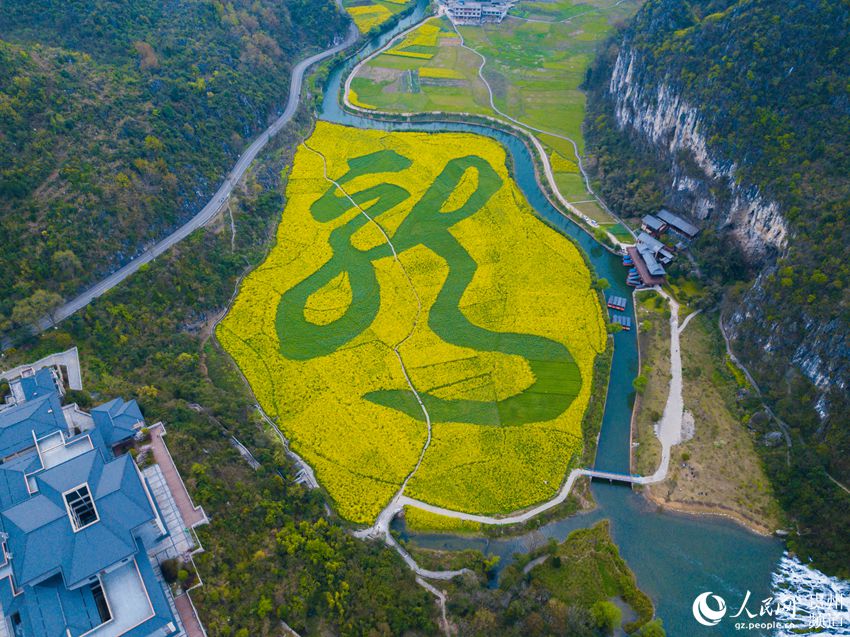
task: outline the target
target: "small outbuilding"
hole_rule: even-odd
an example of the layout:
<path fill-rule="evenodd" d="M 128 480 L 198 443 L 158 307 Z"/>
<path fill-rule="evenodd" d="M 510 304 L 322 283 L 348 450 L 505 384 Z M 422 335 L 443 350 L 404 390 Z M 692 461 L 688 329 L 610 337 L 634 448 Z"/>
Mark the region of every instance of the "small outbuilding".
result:
<path fill-rule="evenodd" d="M 642 230 L 655 236 L 659 236 L 667 228 L 667 224 L 664 221 L 653 215 L 645 215 L 642 219 L 641 226 Z"/>
<path fill-rule="evenodd" d="M 679 216 L 665 209 L 663 209 L 655 216 L 665 223 L 672 229 L 678 233 L 690 239 L 695 237 L 701 232 L 699 228 Z"/>

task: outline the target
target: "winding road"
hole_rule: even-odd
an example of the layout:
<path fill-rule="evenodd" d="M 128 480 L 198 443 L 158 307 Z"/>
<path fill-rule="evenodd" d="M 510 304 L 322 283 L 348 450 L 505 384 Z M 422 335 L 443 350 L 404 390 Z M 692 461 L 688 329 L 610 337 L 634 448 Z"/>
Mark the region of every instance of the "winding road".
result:
<path fill-rule="evenodd" d="M 315 64 L 330 57 L 352 45 L 360 35 L 353 22 L 346 37 L 329 48 L 302 60 L 293 67 L 287 102 L 284 112 L 244 151 L 219 188 L 206 205 L 191 219 L 129 262 L 76 297 L 66 302 L 37 323 L 37 331 L 46 330 L 85 307 L 94 300 L 119 284 L 142 267 L 187 237 L 196 230 L 204 226 L 227 204 L 233 190 L 247 171 L 251 164 L 274 136 L 292 120 L 301 102 L 302 85 L 306 72 Z"/>

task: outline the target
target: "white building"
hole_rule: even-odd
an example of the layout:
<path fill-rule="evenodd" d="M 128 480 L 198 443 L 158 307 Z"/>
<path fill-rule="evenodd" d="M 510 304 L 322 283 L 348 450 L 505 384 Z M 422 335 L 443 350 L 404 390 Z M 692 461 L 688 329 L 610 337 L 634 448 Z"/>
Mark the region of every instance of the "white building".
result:
<path fill-rule="evenodd" d="M 501 22 L 513 5 L 513 1 L 483 0 L 449 0 L 446 5 L 449 15 L 454 22 L 461 24 L 479 24 L 489 22 Z"/>

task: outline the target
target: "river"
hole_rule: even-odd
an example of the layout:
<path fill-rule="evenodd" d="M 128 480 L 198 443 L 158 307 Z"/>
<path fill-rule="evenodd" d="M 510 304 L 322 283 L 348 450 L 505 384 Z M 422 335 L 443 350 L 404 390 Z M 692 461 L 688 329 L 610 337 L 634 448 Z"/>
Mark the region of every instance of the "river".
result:
<path fill-rule="evenodd" d="M 748 591 L 752 592 L 750 610 L 771 593 L 771 578 L 783 554 L 783 544 L 776 539 L 758 536 L 723 518 L 684 515 L 660 512 L 628 487 L 595 482 L 591 488 L 598 505 L 595 511 L 552 522 L 522 536 L 496 540 L 446 535 L 412 534 L 407 537 L 417 546 L 449 549 L 476 548 L 502 557 L 501 565 L 509 563 L 514 553 L 525 552 L 552 538 L 563 540 L 570 532 L 603 519 L 610 520 L 612 535 L 623 557 L 635 574 L 640 588 L 650 595 L 670 636 L 729 635 L 754 635 L 769 634 L 756 630 L 735 630 L 733 619 L 708 629 L 695 622 L 691 608 L 696 595 L 709 591 L 726 599 L 730 614 L 736 613 Z M 502 142 L 513 158 L 513 176 L 537 214 L 547 223 L 574 239 L 589 257 L 597 275 L 611 282 L 610 293 L 631 298 L 631 289 L 625 285 L 625 271 L 619 258 L 599 246 L 587 233 L 553 207 L 539 187 L 527 148 L 516 136 L 478 125 L 454 123 L 413 124 L 380 122 L 343 112 L 337 96 L 352 62 L 332 70 L 325 90 L 321 119 L 355 127 L 394 130 L 461 131 L 483 134 Z M 628 473 L 632 382 L 638 370 L 636 332 L 620 332 L 616 336 L 609 390 L 594 468 Z M 426 3 L 420 0 L 414 12 L 389 32 L 373 40 L 357 54 L 359 59 L 381 47 L 396 34 L 423 18 Z"/>

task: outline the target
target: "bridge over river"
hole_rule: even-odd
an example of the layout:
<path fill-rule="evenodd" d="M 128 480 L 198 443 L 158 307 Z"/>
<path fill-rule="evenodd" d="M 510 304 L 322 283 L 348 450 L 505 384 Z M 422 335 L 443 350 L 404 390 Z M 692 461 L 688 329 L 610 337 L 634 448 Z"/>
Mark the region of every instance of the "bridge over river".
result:
<path fill-rule="evenodd" d="M 637 475 L 586 469 L 581 471 L 581 474 L 588 476 L 593 479 L 598 479 L 607 480 L 611 482 L 631 484 L 650 484 L 657 481 L 654 476 L 643 476 Z"/>

